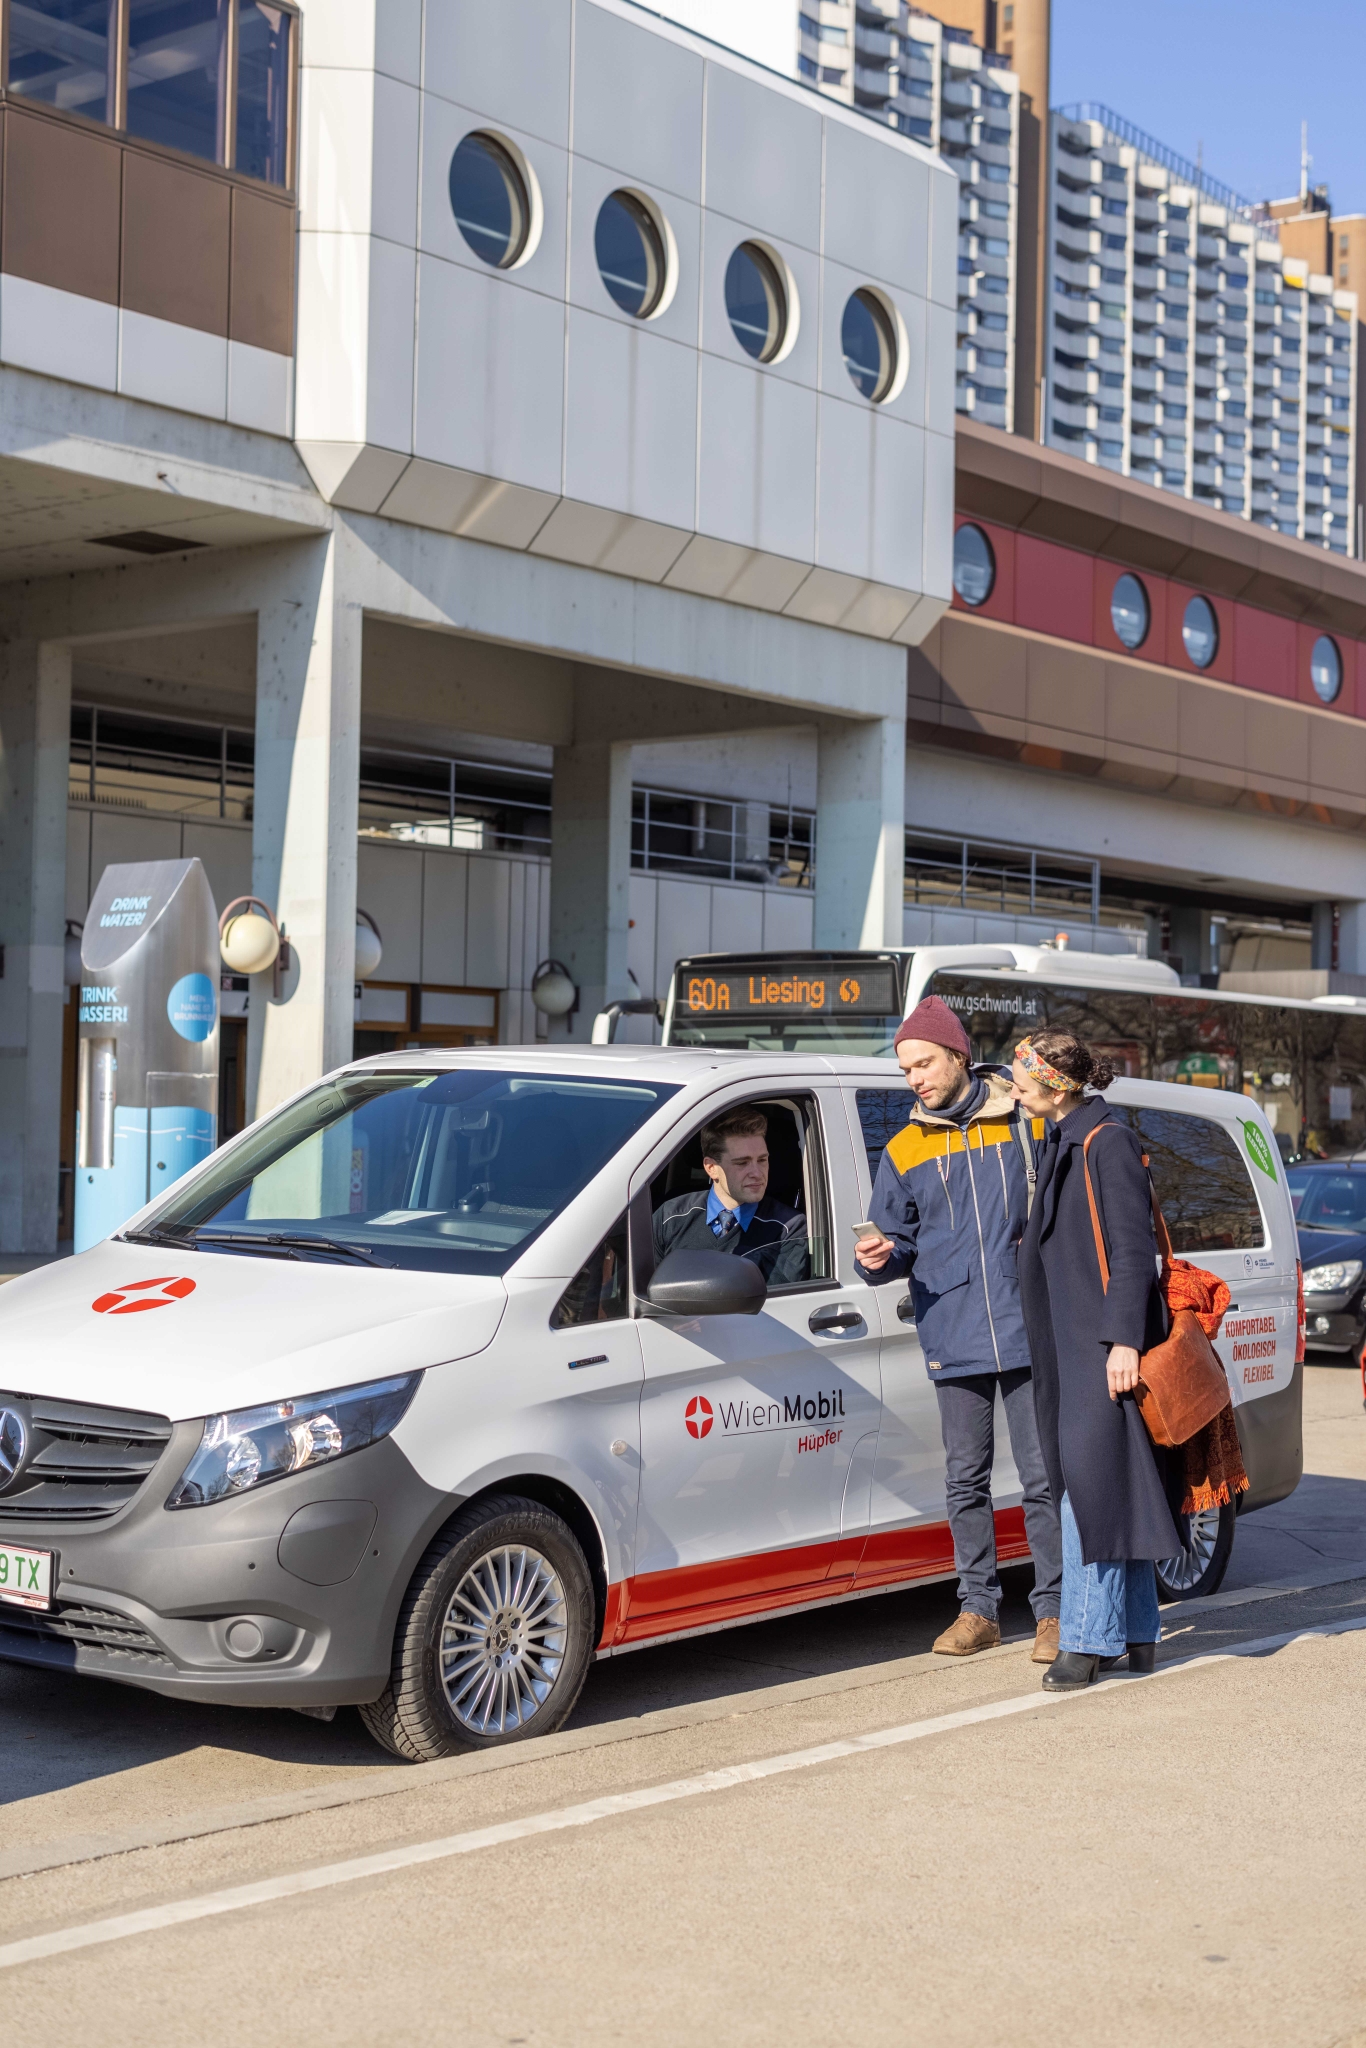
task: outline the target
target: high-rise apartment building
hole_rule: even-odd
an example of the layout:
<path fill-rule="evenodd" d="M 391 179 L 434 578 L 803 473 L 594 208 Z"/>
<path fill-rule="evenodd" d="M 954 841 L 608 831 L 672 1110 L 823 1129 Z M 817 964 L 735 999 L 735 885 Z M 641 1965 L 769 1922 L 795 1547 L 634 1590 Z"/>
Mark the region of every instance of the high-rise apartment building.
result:
<path fill-rule="evenodd" d="M 1048 173 L 1049 317 L 1045 440 L 1115 470 L 1348 555 L 1357 552 L 1356 417 L 1357 296 L 1303 256 L 1287 252 L 1266 207 L 1257 208 L 1103 107 L 1080 107 L 1053 115 Z"/>
<path fill-rule="evenodd" d="M 1048 0 L 947 0 L 931 14 L 896 0 L 790 0 L 792 72 L 822 93 L 856 108 L 934 149 L 950 162 L 960 180 L 956 408 L 997 427 L 1032 432 L 1032 420 L 1019 419 L 1017 367 L 1021 320 L 1033 320 L 1036 236 L 1031 225 L 1021 229 L 1022 154 L 1028 155 L 1030 111 L 1022 106 L 1020 81 L 1006 56 L 994 47 L 1008 15 L 1010 36 L 1016 36 L 1015 15 L 1041 10 L 1046 25 Z M 772 59 L 776 8 L 770 3 L 730 7 L 721 22 L 713 0 L 666 0 L 669 17 L 723 38 L 764 62 Z M 1031 326 L 1027 353 L 1031 366 L 1036 354 Z"/>

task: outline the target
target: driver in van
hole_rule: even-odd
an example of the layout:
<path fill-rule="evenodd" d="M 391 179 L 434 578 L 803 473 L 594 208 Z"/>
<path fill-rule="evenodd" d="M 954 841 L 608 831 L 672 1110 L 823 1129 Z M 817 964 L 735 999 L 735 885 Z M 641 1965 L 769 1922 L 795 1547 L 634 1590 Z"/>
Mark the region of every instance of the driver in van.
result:
<path fill-rule="evenodd" d="M 701 1132 L 702 1164 L 710 1186 L 669 1199 L 653 1215 L 653 1241 L 656 1260 L 677 1249 L 722 1251 L 748 1258 L 758 1266 L 770 1288 L 801 1281 L 810 1277 L 806 1216 L 767 1194 L 770 1168 L 766 1115 L 755 1107 L 740 1107 L 722 1114 Z"/>
<path fill-rule="evenodd" d="M 1023 1496 L 1025 1527 L 1036 1576 L 1031 1601 L 1037 1627 L 1032 1661 L 1051 1664 L 1058 1653 L 1063 1549 L 1058 1508 L 1051 1494 L 1034 1412 L 1031 1357 L 1021 1302 L 1016 1250 L 1026 1227 L 1034 1180 L 1034 1144 L 1045 1136 L 1041 1118 L 1022 1125 L 1009 1080 L 993 1067 L 972 1067 L 970 1042 L 961 1021 L 941 998 L 930 994 L 905 1018 L 894 1039 L 896 1056 L 916 1099 L 909 1124 L 889 1142 L 879 1165 L 869 1216 L 883 1235 L 860 1240 L 855 1262 L 872 1285 L 909 1276 L 920 1340 L 939 1406 L 946 1465 L 946 1500 L 959 1578 L 960 1615 L 932 1646 L 940 1654 L 970 1655 L 1000 1643 L 998 1612 L 1001 1599 L 991 1488 L 998 1388 Z"/>

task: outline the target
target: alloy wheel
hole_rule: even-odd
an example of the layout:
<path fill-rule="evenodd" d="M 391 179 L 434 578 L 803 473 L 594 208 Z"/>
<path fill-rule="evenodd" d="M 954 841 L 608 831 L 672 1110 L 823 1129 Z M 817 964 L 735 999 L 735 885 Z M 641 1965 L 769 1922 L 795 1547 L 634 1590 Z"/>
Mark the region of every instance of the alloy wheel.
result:
<path fill-rule="evenodd" d="M 462 1578 L 449 1603 L 442 1625 L 438 1656 L 441 1681 L 452 1713 L 465 1729 L 480 1736 L 501 1735 L 524 1726 L 543 1706 L 563 1665 L 568 1635 L 568 1606 L 561 1579 L 546 1557 L 534 1549 L 518 1546 L 493 1549 L 477 1559 Z"/>

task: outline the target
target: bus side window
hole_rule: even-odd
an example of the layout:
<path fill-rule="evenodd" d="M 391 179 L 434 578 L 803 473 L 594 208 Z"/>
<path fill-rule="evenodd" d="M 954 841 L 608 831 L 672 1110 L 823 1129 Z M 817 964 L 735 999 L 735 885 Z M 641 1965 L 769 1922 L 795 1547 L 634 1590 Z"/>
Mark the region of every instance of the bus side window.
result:
<path fill-rule="evenodd" d="M 1114 1113 L 1128 1120 L 1137 1131 L 1150 1158 L 1153 1182 L 1177 1256 L 1264 1246 L 1264 1225 L 1249 1173 L 1231 1133 L 1222 1122 L 1196 1114 L 1114 1104 Z"/>
<path fill-rule="evenodd" d="M 904 1084 L 894 1089 L 859 1088 L 856 1092 L 858 1115 L 869 1167 L 870 1179 L 874 1185 L 886 1144 L 909 1123 L 915 1099 L 908 1087 Z"/>

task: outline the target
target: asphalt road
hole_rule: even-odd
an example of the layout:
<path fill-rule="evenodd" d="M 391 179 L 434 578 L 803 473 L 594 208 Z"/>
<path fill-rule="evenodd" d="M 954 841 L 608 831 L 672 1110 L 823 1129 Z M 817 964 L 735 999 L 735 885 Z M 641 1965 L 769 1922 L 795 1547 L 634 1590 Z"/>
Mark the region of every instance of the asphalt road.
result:
<path fill-rule="evenodd" d="M 924 1588 L 598 1664 L 570 1729 L 512 1752 L 405 1769 L 374 1750 L 351 1712 L 324 1726 L 301 1717 L 185 1707 L 121 1689 L 0 1666 L 0 2005 L 8 2038 L 151 2043 L 462 2044 L 699 2043 L 1037 2044 L 1067 2036 L 1157 2044 L 1198 2035 L 1303 2048 L 1366 2048 L 1366 1971 L 1359 1902 L 1366 1781 L 1359 1732 L 1366 1689 L 1366 1425 L 1355 1374 L 1315 1367 L 1306 1374 L 1306 1480 L 1291 1501 L 1243 1522 L 1223 1593 L 1168 1611 L 1161 1672 L 1050 1702 L 1028 1657 L 1027 1571 L 1011 1573 L 1004 1647 L 972 1661 L 933 1658 L 927 1646 L 955 1607 L 950 1588 Z M 86 1944 L 14 1960 L 25 1938 Z M 94 1943 L 89 1930 L 132 1914 L 144 1918 Z"/>

